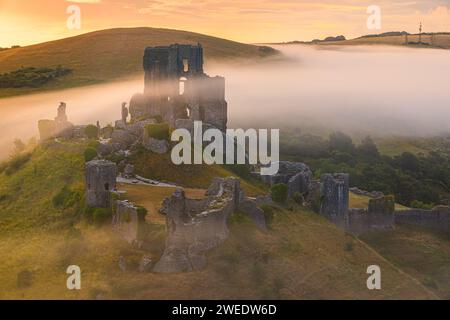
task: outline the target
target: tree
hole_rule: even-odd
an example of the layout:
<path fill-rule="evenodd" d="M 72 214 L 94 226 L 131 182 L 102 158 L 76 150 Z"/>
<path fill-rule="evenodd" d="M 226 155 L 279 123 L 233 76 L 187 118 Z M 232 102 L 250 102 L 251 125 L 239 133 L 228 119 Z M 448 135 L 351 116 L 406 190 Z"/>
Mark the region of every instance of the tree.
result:
<path fill-rule="evenodd" d="M 330 149 L 352 154 L 355 150 L 355 147 L 351 138 L 351 137 L 341 132 L 335 132 L 330 135 L 329 139 L 329 143 Z"/>
<path fill-rule="evenodd" d="M 96 149 L 90 147 L 86 149 L 84 153 L 85 161 L 88 162 L 92 160 L 96 157 L 97 157 L 97 153 Z"/>
<path fill-rule="evenodd" d="M 97 126 L 93 125 L 88 125 L 84 130 L 84 132 L 89 139 L 94 139 L 98 138 L 99 131 Z"/>
<path fill-rule="evenodd" d="M 419 168 L 419 159 L 413 154 L 409 152 L 404 152 L 399 158 L 400 166 L 402 170 L 410 171 L 413 172 L 418 170 Z"/>
<path fill-rule="evenodd" d="M 371 158 L 378 158 L 380 155 L 378 149 L 376 145 L 370 136 L 368 136 L 362 140 L 361 144 L 357 149 L 359 154 L 364 157 Z"/>

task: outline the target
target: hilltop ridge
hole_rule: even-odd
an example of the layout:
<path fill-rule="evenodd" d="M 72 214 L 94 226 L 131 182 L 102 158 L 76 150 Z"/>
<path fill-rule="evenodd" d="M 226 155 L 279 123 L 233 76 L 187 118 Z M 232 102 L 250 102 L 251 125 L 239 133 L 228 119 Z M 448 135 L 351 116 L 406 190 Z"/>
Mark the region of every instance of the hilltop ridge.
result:
<path fill-rule="evenodd" d="M 192 32 L 168 29 L 141 27 L 143 28 L 118 28 L 96 31 L 76 36 L 33 45 L 0 51 L 0 74 L 17 70 L 23 67 L 50 68 L 61 66 L 72 70 L 71 75 L 53 80 L 49 83 L 38 88 L 12 88 L 0 89 L 0 97 L 16 95 L 45 90 L 60 89 L 106 82 L 137 75 L 142 71 L 142 56 L 146 47 L 168 45 L 173 43 L 192 44 L 201 43 L 205 50 L 205 57 L 206 63 L 213 61 L 243 61 L 264 58 L 277 55 L 278 51 L 269 47 L 246 44 Z"/>

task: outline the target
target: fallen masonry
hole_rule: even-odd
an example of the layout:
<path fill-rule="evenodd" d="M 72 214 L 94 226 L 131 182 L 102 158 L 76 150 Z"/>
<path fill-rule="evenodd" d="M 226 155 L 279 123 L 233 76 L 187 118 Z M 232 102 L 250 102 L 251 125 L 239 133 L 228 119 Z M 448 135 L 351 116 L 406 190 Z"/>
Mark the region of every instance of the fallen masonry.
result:
<path fill-rule="evenodd" d="M 199 200 L 186 198 L 183 189 L 177 189 L 173 195 L 165 200 L 161 212 L 166 215 L 167 237 L 165 250 L 160 260 L 155 266 L 153 271 L 159 273 L 176 273 L 197 270 L 205 267 L 206 263 L 205 253 L 223 243 L 227 238 L 229 233 L 227 224 L 230 216 L 238 210 L 249 216 L 261 229 L 265 230 L 264 212 L 258 208 L 255 201 L 246 197 L 240 186 L 240 181 L 235 178 L 220 179 L 216 178 L 206 192 L 206 198 Z"/>

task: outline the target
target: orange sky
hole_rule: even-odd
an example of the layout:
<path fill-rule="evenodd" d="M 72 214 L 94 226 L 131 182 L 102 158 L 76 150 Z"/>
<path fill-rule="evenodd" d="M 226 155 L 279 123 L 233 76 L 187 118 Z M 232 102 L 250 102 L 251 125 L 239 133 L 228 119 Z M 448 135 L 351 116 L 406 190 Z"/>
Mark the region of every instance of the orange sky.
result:
<path fill-rule="evenodd" d="M 243 42 L 272 42 L 296 40 L 308 40 L 343 34 L 348 37 L 354 37 L 365 34 L 402 30 L 417 32 L 419 21 L 423 21 L 425 31 L 450 31 L 450 0 L 310 0 L 72 0 L 0 0 L 0 46 L 24 45 L 71 36 L 95 30 L 116 27 L 129 27 L 138 26 L 161 27 L 186 30 L 208 34 Z M 369 15 L 366 11 L 369 5 L 379 5 L 382 11 L 382 30 L 368 30 L 366 24 Z M 76 4 L 81 8 L 81 30 L 68 30 L 66 22 L 69 16 L 66 12 L 67 6 Z"/>

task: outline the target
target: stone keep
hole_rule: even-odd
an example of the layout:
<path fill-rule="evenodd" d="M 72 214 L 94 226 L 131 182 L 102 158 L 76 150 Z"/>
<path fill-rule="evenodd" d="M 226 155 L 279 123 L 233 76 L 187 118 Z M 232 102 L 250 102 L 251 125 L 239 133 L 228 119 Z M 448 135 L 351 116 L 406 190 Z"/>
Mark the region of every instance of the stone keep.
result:
<path fill-rule="evenodd" d="M 347 224 L 347 219 L 349 207 L 349 174 L 340 173 L 336 174 L 326 174 L 321 177 L 321 202 L 320 213 L 329 219 L 337 225 L 345 228 Z"/>
<path fill-rule="evenodd" d="M 108 208 L 111 204 L 111 191 L 116 190 L 116 184 L 117 168 L 115 163 L 104 160 L 94 160 L 86 163 L 86 201 L 88 206 L 91 207 Z"/>
<path fill-rule="evenodd" d="M 227 103 L 225 99 L 225 79 L 221 77 L 211 77 L 203 72 L 203 49 L 201 45 L 186 45 L 174 44 L 169 46 L 149 47 L 145 49 L 143 60 L 143 66 L 145 73 L 144 93 L 135 94 L 130 100 L 130 112 L 132 120 L 155 117 L 159 116 L 173 127 L 177 126 L 176 121 L 181 119 L 204 122 L 224 131 L 227 125 Z"/>

